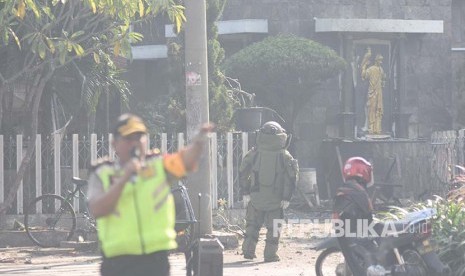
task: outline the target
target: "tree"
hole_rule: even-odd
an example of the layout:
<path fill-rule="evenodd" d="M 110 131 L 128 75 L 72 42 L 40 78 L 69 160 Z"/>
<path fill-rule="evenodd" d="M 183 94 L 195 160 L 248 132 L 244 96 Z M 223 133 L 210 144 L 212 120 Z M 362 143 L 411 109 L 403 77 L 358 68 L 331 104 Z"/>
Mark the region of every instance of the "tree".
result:
<path fill-rule="evenodd" d="M 208 39 L 207 43 L 208 51 L 209 96 L 210 117 L 217 125 L 218 131 L 227 131 L 231 129 L 232 124 L 231 120 L 233 113 L 233 101 L 228 95 L 227 89 L 225 85 L 225 77 L 220 66 L 225 57 L 225 52 L 218 40 L 218 29 L 215 23 L 216 23 L 221 16 L 223 12 L 226 0 L 207 0 L 207 35 Z"/>
<path fill-rule="evenodd" d="M 224 59 L 224 50 L 218 40 L 218 31 L 215 23 L 220 18 L 227 0 L 207 0 L 207 43 L 208 50 L 209 102 L 210 120 L 216 124 L 218 131 L 226 131 L 231 129 L 234 102 L 228 95 L 227 89 L 225 85 L 225 78 L 220 66 Z M 184 41 L 183 31 L 174 38 L 168 41 L 168 62 L 169 64 L 166 77 L 169 81 L 169 88 L 168 99 L 157 99 L 155 105 L 159 106 L 162 111 L 157 114 L 157 118 L 161 117 L 166 131 L 185 131 L 186 127 L 185 122 L 185 90 L 184 53 L 183 49 Z M 165 105 L 168 100 L 169 104 Z"/>
<path fill-rule="evenodd" d="M 172 0 L 114 0 L 110 1 L 100 0 L 71 1 L 65 0 L 41 0 L 37 1 L 23 0 L 0 0 L 0 38 L 4 45 L 0 49 L 0 109 L 0 125 L 3 120 L 3 98 L 11 98 L 19 87 L 25 94 L 24 108 L 28 119 L 24 128 L 32 137 L 27 147 L 27 151 L 5 200 L 0 206 L 0 214 L 4 213 L 14 200 L 16 192 L 33 155 L 38 124 L 38 117 L 39 109 L 46 85 L 58 70 L 70 65 L 76 65 L 79 61 L 88 58 L 96 64 L 113 59 L 116 56 L 130 56 L 130 43 L 142 39 L 142 35 L 132 32 L 130 27 L 133 22 L 152 17 L 162 12 L 166 12 L 171 20 L 175 22 L 178 30 L 184 20 L 183 7 L 177 4 Z"/>
<path fill-rule="evenodd" d="M 283 115 L 291 128 L 298 113 L 315 93 L 316 87 L 326 80 L 337 75 L 346 65 L 345 61 L 329 48 L 311 40 L 287 35 L 278 35 L 248 46 L 227 59 L 224 65 L 225 71 L 227 75 L 238 79 L 245 90 L 256 94 L 258 103 L 273 108 Z"/>
<path fill-rule="evenodd" d="M 122 78 L 123 69 L 119 68 L 117 63 L 113 62 L 111 56 L 101 55 L 101 62 L 97 64 L 90 56 L 81 58 L 55 72 L 51 79 L 47 82 L 38 116 L 40 119 L 37 133 L 46 134 L 56 131 L 62 131 L 63 126 L 67 124 L 66 133 L 91 134 L 89 133 L 108 134 L 111 122 L 111 118 L 121 113 L 121 107 L 129 107 L 130 88 L 128 82 Z M 12 135 L 25 132 L 20 127 L 29 127 L 19 122 L 15 122 L 5 118 L 3 124 L 3 132 Z M 5 114 L 11 114 L 11 107 L 5 106 Z M 15 129 L 11 129 L 12 124 Z"/>

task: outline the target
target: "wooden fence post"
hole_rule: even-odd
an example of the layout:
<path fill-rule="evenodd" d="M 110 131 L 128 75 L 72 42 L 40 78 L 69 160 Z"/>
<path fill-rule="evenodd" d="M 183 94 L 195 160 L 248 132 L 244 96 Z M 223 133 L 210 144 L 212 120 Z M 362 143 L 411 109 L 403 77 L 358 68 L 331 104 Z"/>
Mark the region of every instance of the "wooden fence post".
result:
<path fill-rule="evenodd" d="M 211 139 L 210 137 L 211 145 L 211 178 L 210 182 L 212 186 L 211 187 L 211 192 L 212 192 L 211 196 L 212 208 L 217 210 L 218 206 L 218 178 L 217 180 L 218 172 L 218 162 L 217 157 L 218 152 L 217 133 L 211 133 Z"/>
<path fill-rule="evenodd" d="M 168 152 L 167 149 L 167 133 L 162 133 L 161 136 L 161 151 L 164 155 L 165 154 Z"/>
<path fill-rule="evenodd" d="M 149 132 L 146 136 L 147 141 L 146 146 L 146 152 L 151 150 L 150 143 L 150 136 Z"/>
<path fill-rule="evenodd" d="M 90 150 L 91 162 L 92 164 L 95 163 L 98 158 L 97 151 L 98 151 L 97 146 L 97 134 L 93 133 L 92 135 L 91 133 L 91 143 Z"/>
<path fill-rule="evenodd" d="M 465 133 L 465 129 L 460 129 L 458 132 L 458 163 L 462 166 L 463 166 L 465 162 L 464 157 L 464 145 Z"/>
<path fill-rule="evenodd" d="M 185 139 L 184 138 L 184 133 L 178 133 L 177 138 L 178 141 L 177 150 L 179 150 L 183 148 L 184 148 Z"/>
<path fill-rule="evenodd" d="M 55 190 L 55 194 L 60 195 L 61 195 L 61 146 L 60 148 L 61 140 L 61 135 L 59 134 L 54 134 L 53 138 L 54 148 L 54 176 Z"/>
<path fill-rule="evenodd" d="M 229 209 L 234 207 L 234 187 L 235 183 L 234 174 L 234 170 L 239 168 L 234 168 L 234 142 L 233 133 L 230 132 L 226 134 L 226 145 L 225 152 L 221 153 L 226 155 L 226 166 L 227 200 Z M 211 153 L 211 175 L 210 180 L 212 192 L 210 196 L 213 210 L 218 208 L 218 164 L 223 161 L 218 160 L 218 139 L 220 139 L 217 133 L 212 133 L 210 137 Z M 63 187 L 61 182 L 61 141 L 62 137 L 59 133 L 51 136 L 52 141 L 53 161 L 54 191 L 50 192 L 61 195 Z M 43 172 L 42 165 L 42 136 L 37 134 L 35 144 L 35 197 L 42 196 L 42 176 Z M 73 177 L 80 177 L 80 153 L 79 139 L 84 137 L 77 134 L 72 134 L 72 173 Z M 5 161 L 4 136 L 0 134 L 0 176 L 0 201 L 5 199 L 5 174 L 4 163 Z M 98 136 L 95 134 L 90 134 L 90 162 L 95 163 L 99 156 L 98 141 Z M 24 151 L 23 148 L 23 135 L 16 135 L 16 153 L 17 169 L 19 169 Z M 17 193 L 17 214 L 23 214 L 24 198 L 23 183 L 21 183 Z M 248 152 L 248 133 L 241 133 L 242 158 Z M 166 133 L 161 133 L 161 149 L 162 153 L 168 153 L 168 137 Z M 114 150 L 110 144 L 113 138 L 110 133 L 108 136 L 108 152 L 110 159 L 114 159 Z M 178 149 L 182 148 L 185 143 L 184 133 L 179 133 L 177 136 Z M 72 204 L 76 211 L 79 212 L 81 199 L 75 197 Z M 42 213 L 42 207 L 38 204 L 36 213 Z"/>
<path fill-rule="evenodd" d="M 113 134 L 111 133 L 109 134 L 108 135 L 108 140 L 109 148 L 108 152 L 110 161 L 114 161 L 115 159 L 115 152 L 112 144 L 113 142 Z"/>
<path fill-rule="evenodd" d="M 19 171 L 19 168 L 21 164 L 23 157 L 23 136 L 21 135 L 17 135 L 16 138 L 16 143 L 17 147 L 16 152 L 17 164 L 16 162 L 17 167 L 17 171 Z M 23 181 L 21 180 L 19 187 L 17 191 L 17 214 L 22 214 L 23 212 Z"/>
<path fill-rule="evenodd" d="M 35 196 L 37 197 L 41 195 L 42 195 L 42 158 L 41 154 L 42 152 L 41 139 L 41 135 L 37 133 L 35 144 L 36 142 L 35 151 L 35 165 L 36 163 L 35 172 L 36 172 L 35 179 L 36 191 Z M 42 201 L 39 201 L 37 205 L 36 206 L 36 213 L 41 214 L 42 212 Z"/>
<path fill-rule="evenodd" d="M 231 132 L 227 132 L 227 160 L 226 158 L 227 166 L 227 174 L 228 196 L 228 206 L 229 208 L 233 208 L 234 202 L 234 189 L 233 168 L 233 136 Z"/>
<path fill-rule="evenodd" d="M 4 136 L 2 135 L 0 135 L 0 201 L 3 202 L 4 202 L 4 177 L 5 179 L 4 174 L 4 144 L 3 146 Z"/>
<path fill-rule="evenodd" d="M 78 134 L 73 134 L 72 137 L 72 173 L 73 177 L 79 177 L 79 138 Z M 79 196 L 74 198 L 74 200 L 73 205 L 76 212 L 79 212 L 79 204 L 80 198 Z"/>
<path fill-rule="evenodd" d="M 248 151 L 248 134 L 247 132 L 243 132 L 241 133 L 242 145 L 242 159 L 245 156 Z"/>

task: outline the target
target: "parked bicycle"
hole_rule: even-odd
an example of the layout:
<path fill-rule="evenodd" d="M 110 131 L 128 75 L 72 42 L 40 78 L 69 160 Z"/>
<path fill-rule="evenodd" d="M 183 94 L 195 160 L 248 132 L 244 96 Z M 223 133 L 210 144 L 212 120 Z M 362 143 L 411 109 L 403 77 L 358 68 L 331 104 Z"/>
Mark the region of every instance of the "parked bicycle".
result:
<path fill-rule="evenodd" d="M 74 234 L 79 232 L 79 237 L 86 238 L 87 234 L 96 232 L 96 224 L 95 219 L 91 217 L 86 204 L 84 212 L 80 213 L 85 220 L 85 229 L 80 229 L 76 230 L 77 224 L 77 219 L 76 212 L 72 204 L 74 198 L 87 198 L 83 191 L 84 188 L 87 184 L 87 180 L 80 179 L 76 177 L 72 177 L 72 182 L 75 186 L 73 191 L 69 191 L 67 195 L 63 196 L 54 194 L 45 194 L 38 197 L 30 202 L 25 211 L 24 223 L 27 234 L 34 243 L 41 247 L 59 247 L 61 241 L 68 241 L 72 239 Z"/>

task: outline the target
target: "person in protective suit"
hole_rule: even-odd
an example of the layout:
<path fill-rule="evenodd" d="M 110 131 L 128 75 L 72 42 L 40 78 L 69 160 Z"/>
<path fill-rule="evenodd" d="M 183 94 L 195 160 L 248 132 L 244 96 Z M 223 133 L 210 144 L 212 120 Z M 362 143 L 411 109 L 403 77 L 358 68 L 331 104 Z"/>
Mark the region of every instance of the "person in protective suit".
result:
<path fill-rule="evenodd" d="M 344 225 L 335 228 L 339 244 L 345 260 L 351 271 L 352 275 L 357 276 L 376 276 L 387 275 L 402 276 L 407 275 L 414 276 L 421 276 L 415 267 L 406 267 L 394 266 L 389 268 L 385 268 L 378 264 L 378 260 L 375 257 L 377 248 L 370 237 L 353 237 L 353 234 L 361 233 L 364 231 L 357 231 L 358 225 L 370 225 L 373 221 L 373 209 L 371 200 L 366 189 L 373 185 L 373 169 L 371 163 L 361 157 L 352 157 L 347 160 L 343 168 L 343 173 L 344 183 L 337 191 L 334 199 L 333 212 L 333 219 L 337 219 L 338 222 Z M 366 220 L 366 223 L 360 223 L 360 220 Z M 344 233 L 337 233 L 342 230 Z"/>
<path fill-rule="evenodd" d="M 265 262 L 270 262 L 281 261 L 277 254 L 279 241 L 279 231 L 273 232 L 273 220 L 284 218 L 283 210 L 287 208 L 295 187 L 299 170 L 297 161 L 286 149 L 288 136 L 283 128 L 277 122 L 271 121 L 266 123 L 257 131 L 256 146 L 249 151 L 243 158 L 240 169 L 240 181 L 242 188 L 244 207 L 247 207 L 246 216 L 246 228 L 245 239 L 242 245 L 243 254 L 245 259 L 251 259 L 256 258 L 255 252 L 256 246 L 259 236 L 259 232 L 263 224 L 267 227 L 266 242 L 264 253 L 264 258 Z"/>

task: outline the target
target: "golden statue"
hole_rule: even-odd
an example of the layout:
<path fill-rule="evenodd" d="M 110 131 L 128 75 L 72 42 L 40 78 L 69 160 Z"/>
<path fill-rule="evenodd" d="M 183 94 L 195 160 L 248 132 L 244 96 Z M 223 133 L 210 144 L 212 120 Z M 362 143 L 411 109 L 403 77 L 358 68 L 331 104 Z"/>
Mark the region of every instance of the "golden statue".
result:
<path fill-rule="evenodd" d="M 369 134 L 381 134 L 381 125 L 383 113 L 383 97 L 382 90 L 384 86 L 385 80 L 385 74 L 381 66 L 383 58 L 379 53 L 375 58 L 375 64 L 369 67 L 371 55 L 371 49 L 367 47 L 367 52 L 364 57 L 362 61 L 361 68 L 361 74 L 362 80 L 368 80 L 369 82 L 368 95 L 365 112 L 366 116 L 366 123 L 365 128 L 367 128 Z"/>

